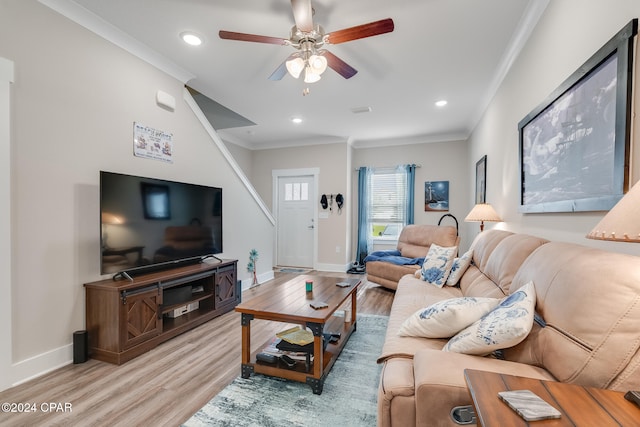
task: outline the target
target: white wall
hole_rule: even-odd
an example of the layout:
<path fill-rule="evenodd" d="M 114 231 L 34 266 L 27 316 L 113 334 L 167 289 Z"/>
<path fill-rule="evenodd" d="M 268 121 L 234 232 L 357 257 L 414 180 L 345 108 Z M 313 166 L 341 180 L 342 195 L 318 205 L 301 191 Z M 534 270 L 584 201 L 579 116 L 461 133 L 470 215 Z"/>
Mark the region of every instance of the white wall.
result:
<path fill-rule="evenodd" d="M 476 161 L 486 154 L 488 158 L 487 183 L 487 201 L 494 206 L 505 222 L 488 226 L 523 232 L 555 240 L 567 241 L 624 253 L 640 254 L 640 245 L 595 241 L 584 237 L 605 214 L 601 212 L 571 213 L 523 214 L 518 212 L 519 196 L 518 136 L 517 124 L 523 118 L 624 26 L 632 19 L 640 16 L 640 2 L 636 0 L 563 0 L 551 1 L 531 36 L 469 140 L 470 146 L 468 170 L 474 170 Z M 634 121 L 635 135 L 632 140 L 633 168 L 636 172 L 632 182 L 637 181 L 640 155 L 638 132 L 640 121 L 636 114 Z M 465 227 L 470 233 L 477 232 L 477 225 L 469 224 Z M 639 107 L 640 92 L 636 88 L 634 106 Z M 635 71 L 635 85 L 639 83 L 639 68 L 636 62 Z M 475 184 L 475 176 L 471 174 L 468 182 L 471 189 Z M 472 203 L 473 194 L 469 194 L 469 207 Z"/>
<path fill-rule="evenodd" d="M 252 151 L 248 149 L 232 143 L 224 141 L 225 145 L 235 160 L 248 178 L 251 179 L 251 177 L 253 166 L 252 155 Z"/>
<path fill-rule="evenodd" d="M 224 257 L 239 259 L 239 278 L 249 278 L 246 265 L 250 248 L 257 248 L 260 254 L 258 272 L 271 271 L 273 226 L 183 100 L 184 84 L 32 0 L 10 0 L 0 3 L 0 56 L 15 62 L 15 82 L 12 87 L 11 150 L 11 242 L 12 278 L 10 284 L 3 282 L 0 286 L 10 286 L 13 341 L 8 346 L 3 342 L 0 361 L 9 358 L 12 362 L 10 383 L 15 383 L 70 362 L 72 332 L 84 328 L 84 283 L 99 279 L 99 170 L 105 170 L 223 187 Z M 132 130 L 134 121 L 172 133 L 174 145 L 173 164 L 133 157 Z M 177 105 L 174 113 L 158 107 L 154 97 L 159 89 L 175 97 Z"/>

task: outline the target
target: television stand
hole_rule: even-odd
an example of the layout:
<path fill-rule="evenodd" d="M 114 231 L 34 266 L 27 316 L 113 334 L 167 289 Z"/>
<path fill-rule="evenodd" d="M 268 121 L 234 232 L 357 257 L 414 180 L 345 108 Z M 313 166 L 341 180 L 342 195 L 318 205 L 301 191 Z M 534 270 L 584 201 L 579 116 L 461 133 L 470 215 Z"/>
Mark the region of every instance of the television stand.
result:
<path fill-rule="evenodd" d="M 231 310 L 240 302 L 241 294 L 240 283 L 237 279 L 237 260 L 221 259 L 219 263 L 212 264 L 202 262 L 136 275 L 124 271 L 121 276 L 85 284 L 86 294 L 86 327 L 88 335 L 90 357 L 110 363 L 122 364 L 150 350 L 159 344 Z"/>

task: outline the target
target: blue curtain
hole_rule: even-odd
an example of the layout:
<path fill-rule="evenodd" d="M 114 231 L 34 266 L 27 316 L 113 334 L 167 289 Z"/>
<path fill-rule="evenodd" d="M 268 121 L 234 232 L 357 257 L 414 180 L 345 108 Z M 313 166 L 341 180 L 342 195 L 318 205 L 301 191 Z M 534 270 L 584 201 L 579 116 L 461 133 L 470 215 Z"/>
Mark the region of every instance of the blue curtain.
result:
<path fill-rule="evenodd" d="M 363 261 L 369 252 L 369 227 L 370 227 L 368 218 L 369 214 L 368 209 L 369 211 L 369 176 L 371 172 L 370 168 L 364 167 L 360 167 L 358 181 L 358 233 L 356 255 L 356 263 L 361 266 L 365 263 Z"/>
<path fill-rule="evenodd" d="M 404 167 L 406 175 L 407 184 L 406 205 L 406 209 L 405 216 L 406 224 L 412 224 L 414 223 L 415 193 L 415 173 L 416 167 L 415 163 L 410 165 L 405 165 Z"/>

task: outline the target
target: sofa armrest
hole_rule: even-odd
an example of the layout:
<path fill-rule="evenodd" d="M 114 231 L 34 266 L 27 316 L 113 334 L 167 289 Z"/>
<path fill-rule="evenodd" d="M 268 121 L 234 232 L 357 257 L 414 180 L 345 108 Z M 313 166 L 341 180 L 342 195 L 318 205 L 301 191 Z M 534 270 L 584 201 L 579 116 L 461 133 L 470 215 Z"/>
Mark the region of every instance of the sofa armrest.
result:
<path fill-rule="evenodd" d="M 405 426 L 416 426 L 415 417 L 416 407 L 414 397 L 414 382 L 413 361 L 409 358 L 398 357 L 387 360 L 383 365 L 378 393 L 378 427 Z"/>
<path fill-rule="evenodd" d="M 414 372 L 416 408 L 416 425 L 457 425 L 451 420 L 450 413 L 451 409 L 457 406 L 472 405 L 472 399 L 469 393 L 464 376 L 464 369 L 475 369 L 546 380 L 555 380 L 551 374 L 542 368 L 529 365 L 486 357 L 475 356 L 446 352 L 439 350 L 425 349 L 416 353 L 414 357 Z"/>

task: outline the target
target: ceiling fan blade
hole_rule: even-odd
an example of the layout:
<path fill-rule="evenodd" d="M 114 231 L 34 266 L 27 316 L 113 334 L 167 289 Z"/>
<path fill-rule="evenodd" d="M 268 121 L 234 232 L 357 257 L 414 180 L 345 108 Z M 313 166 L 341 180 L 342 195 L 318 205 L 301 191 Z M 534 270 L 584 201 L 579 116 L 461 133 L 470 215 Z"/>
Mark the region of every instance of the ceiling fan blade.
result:
<path fill-rule="evenodd" d="M 272 44 L 283 45 L 287 44 L 288 40 L 281 38 L 265 36 L 243 33 L 220 30 L 219 33 L 219 37 L 222 39 L 262 43 Z"/>
<path fill-rule="evenodd" d="M 313 11 L 310 0 L 291 0 L 291 3 L 295 22 L 298 29 L 303 32 L 309 32 L 313 31 L 313 24 L 312 19 Z"/>
<path fill-rule="evenodd" d="M 301 55 L 300 54 L 299 52 L 295 52 L 287 57 L 274 72 L 270 75 L 268 79 L 274 81 L 278 81 L 282 79 L 287 73 L 288 71 L 286 65 L 287 61 L 288 61 L 297 57 Z"/>
<path fill-rule="evenodd" d="M 368 37 L 391 32 L 394 30 L 394 21 L 390 18 L 381 20 L 332 32 L 327 35 L 328 39 L 328 43 L 337 44 Z"/>
<path fill-rule="evenodd" d="M 278 81 L 280 80 L 287 74 L 286 61 L 285 61 L 280 64 L 280 66 L 267 78 L 270 80 L 274 81 Z"/>
<path fill-rule="evenodd" d="M 334 70 L 339 74 L 346 79 L 353 77 L 358 71 L 352 67 L 342 60 L 335 55 L 328 51 L 324 50 L 324 51 L 318 52 L 327 59 L 327 65 Z"/>

